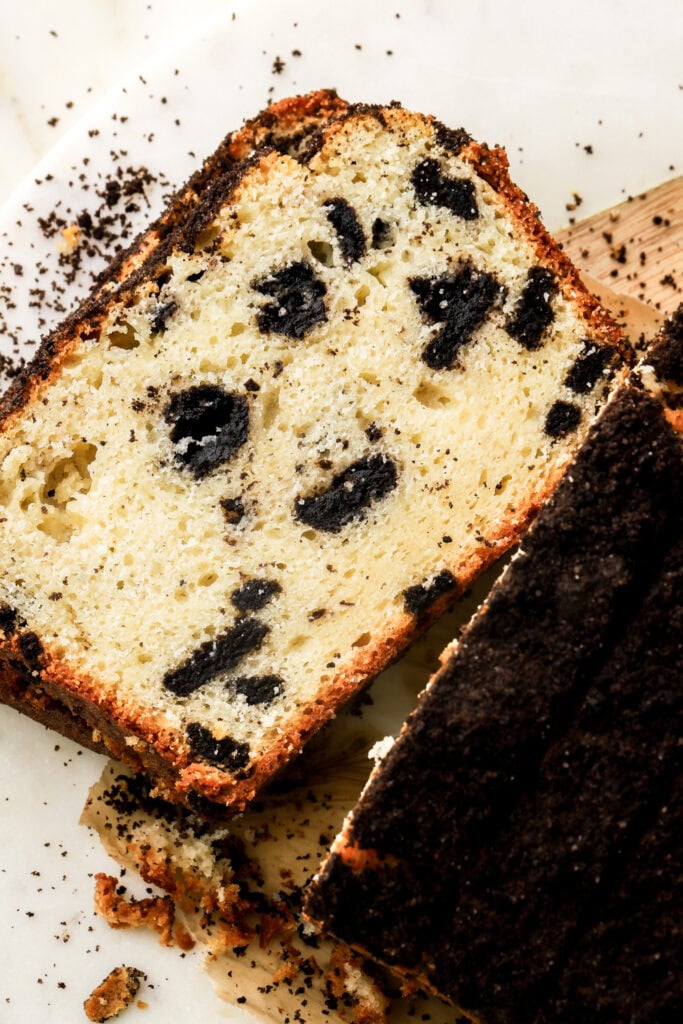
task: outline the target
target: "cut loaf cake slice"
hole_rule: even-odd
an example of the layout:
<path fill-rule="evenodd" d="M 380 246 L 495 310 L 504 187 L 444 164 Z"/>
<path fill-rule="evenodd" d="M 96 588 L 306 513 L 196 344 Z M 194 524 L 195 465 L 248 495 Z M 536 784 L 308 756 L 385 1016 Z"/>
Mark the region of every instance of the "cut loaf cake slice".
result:
<path fill-rule="evenodd" d="M 444 652 L 442 666 L 373 776 L 308 894 L 305 910 L 331 934 L 367 952 L 463 1008 L 472 1020 L 494 1024 L 628 1021 L 637 1024 L 659 1024 L 680 1018 L 681 908 L 680 830 L 682 821 L 680 739 L 683 728 L 683 412 L 683 306 L 629 379 L 606 406 L 557 490 L 524 539 L 522 547 L 456 645 Z"/>
<path fill-rule="evenodd" d="M 402 108 L 349 107 L 329 93 L 280 104 L 223 147 L 92 298 L 43 344 L 35 362 L 4 401 L 0 453 L 1 699 L 150 773 L 166 797 L 241 807 L 338 707 L 394 658 L 494 558 L 511 545 L 552 488 L 620 371 L 624 357 L 617 330 L 541 226 L 536 210 L 509 180 L 505 154 Z"/>

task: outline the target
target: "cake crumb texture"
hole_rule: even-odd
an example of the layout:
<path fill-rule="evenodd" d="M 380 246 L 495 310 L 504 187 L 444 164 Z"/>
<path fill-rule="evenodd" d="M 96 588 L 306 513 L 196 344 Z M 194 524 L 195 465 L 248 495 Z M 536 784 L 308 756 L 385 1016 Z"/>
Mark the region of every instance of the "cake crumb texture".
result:
<path fill-rule="evenodd" d="M 84 1002 L 85 1013 L 89 1021 L 101 1023 L 117 1016 L 131 1004 L 139 991 L 141 980 L 145 978 L 144 972 L 124 965 L 113 969 Z"/>

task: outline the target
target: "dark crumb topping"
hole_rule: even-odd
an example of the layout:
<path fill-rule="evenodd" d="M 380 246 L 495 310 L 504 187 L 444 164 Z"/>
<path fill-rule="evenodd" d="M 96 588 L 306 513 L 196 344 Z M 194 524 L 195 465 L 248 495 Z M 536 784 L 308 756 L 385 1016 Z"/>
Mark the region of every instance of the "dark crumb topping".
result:
<path fill-rule="evenodd" d="M 328 200 L 323 205 L 327 212 L 327 219 L 336 231 L 343 258 L 348 265 L 360 260 L 366 251 L 366 240 L 364 232 L 353 206 L 345 199 L 340 197 Z"/>
<path fill-rule="evenodd" d="M 430 323 L 443 326 L 427 345 L 422 354 L 423 361 L 433 370 L 450 369 L 456 364 L 460 350 L 469 342 L 473 334 L 483 323 L 496 298 L 503 294 L 502 288 L 493 276 L 477 269 L 468 263 L 454 273 L 433 277 L 410 278 L 409 285 L 416 297 L 423 317 Z"/>
<path fill-rule="evenodd" d="M 265 675 L 261 676 L 242 676 L 231 680 L 229 685 L 238 694 L 246 698 L 246 703 L 252 706 L 272 703 L 284 690 L 284 681 L 278 675 Z"/>
<path fill-rule="evenodd" d="M 249 762 L 249 747 L 247 743 L 239 742 L 228 736 L 218 739 L 208 730 L 198 723 L 190 723 L 187 728 L 186 732 L 190 745 L 192 755 L 229 770 L 244 768 Z"/>
<path fill-rule="evenodd" d="M 544 427 L 545 433 L 555 439 L 562 438 L 576 430 L 581 420 L 581 410 L 579 406 L 559 399 L 551 407 L 547 414 Z"/>
<path fill-rule="evenodd" d="M 471 142 L 472 138 L 464 128 L 453 129 L 449 128 L 440 122 L 436 122 L 435 126 L 436 130 L 436 137 L 438 142 L 442 147 L 453 155 L 457 156 L 463 148 Z"/>
<path fill-rule="evenodd" d="M 249 413 L 247 400 L 244 396 L 231 393 L 215 385 L 204 384 L 191 387 L 174 395 L 164 410 L 164 419 L 172 427 L 170 437 L 176 448 L 176 460 L 190 469 L 199 480 L 218 466 L 230 460 L 247 441 L 249 428 Z"/>
<path fill-rule="evenodd" d="M 430 583 L 415 585 L 404 590 L 404 606 L 409 613 L 419 618 L 424 615 L 438 598 L 447 593 L 455 591 L 458 585 L 455 577 L 447 568 L 439 572 Z"/>
<path fill-rule="evenodd" d="M 274 596 L 280 593 L 282 588 L 278 582 L 274 580 L 255 578 L 244 583 L 231 594 L 231 602 L 240 612 L 258 611 L 265 607 Z"/>
<path fill-rule="evenodd" d="M 261 294 L 273 297 L 274 301 L 266 303 L 257 314 L 257 325 L 261 333 L 273 332 L 297 339 L 302 339 L 315 325 L 326 321 L 327 315 L 323 297 L 326 293 L 326 286 L 316 275 L 310 265 L 302 260 L 253 283 L 253 288 Z"/>
<path fill-rule="evenodd" d="M 681 812 L 680 764 L 675 751 L 680 733 L 680 671 L 683 630 L 683 543 L 680 514 L 683 486 L 680 439 L 667 423 L 658 400 L 636 387 L 623 389 L 596 423 L 567 474 L 525 538 L 523 548 L 463 634 L 353 811 L 347 848 L 378 855 L 367 863 L 333 854 L 308 892 L 303 907 L 331 933 L 404 970 L 414 968 L 434 989 L 491 1024 L 527 1021 L 537 1024 L 674 1021 L 680 987 L 680 914 L 672 864 L 679 853 Z"/>
<path fill-rule="evenodd" d="M 683 386 L 683 304 L 674 313 L 663 329 L 663 340 L 652 347 L 648 360 L 653 367 L 657 378 L 660 382 Z"/>
<path fill-rule="evenodd" d="M 163 678 L 163 686 L 177 696 L 187 696 L 212 680 L 228 673 L 248 654 L 260 647 L 269 631 L 268 626 L 253 618 L 242 618 L 224 633 L 198 647 L 188 659 L 178 667 L 167 672 Z"/>
<path fill-rule="evenodd" d="M 375 502 L 382 499 L 397 486 L 398 475 L 396 466 L 387 454 L 377 454 L 360 459 L 333 477 L 327 489 L 317 494 L 298 498 L 295 504 L 295 515 L 298 520 L 317 530 L 335 533 L 354 520 L 364 518 L 369 507 Z"/>
<path fill-rule="evenodd" d="M 479 217 L 474 183 L 470 179 L 450 177 L 443 172 L 437 160 L 433 158 L 426 158 L 417 165 L 411 177 L 411 181 L 420 202 L 424 205 L 437 205 L 445 208 L 465 220 L 474 220 Z"/>
<path fill-rule="evenodd" d="M 544 332 L 554 319 L 551 301 L 557 290 L 555 275 L 545 267 L 536 266 L 529 270 L 526 284 L 516 308 L 506 327 L 507 332 L 529 351 L 534 351 L 541 347 Z"/>
<path fill-rule="evenodd" d="M 589 341 L 585 341 L 583 349 L 569 371 L 564 381 L 565 385 L 577 394 L 585 394 L 591 391 L 595 385 L 604 375 L 613 355 L 612 351 L 606 347 L 600 347 Z"/>

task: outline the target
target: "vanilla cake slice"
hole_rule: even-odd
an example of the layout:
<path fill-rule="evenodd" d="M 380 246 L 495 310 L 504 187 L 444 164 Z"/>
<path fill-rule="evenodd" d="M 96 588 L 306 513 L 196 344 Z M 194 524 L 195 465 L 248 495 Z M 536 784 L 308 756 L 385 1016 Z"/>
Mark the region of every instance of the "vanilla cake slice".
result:
<path fill-rule="evenodd" d="M 555 484 L 627 359 L 617 329 L 541 226 L 537 210 L 510 181 L 504 152 L 400 107 L 349 106 L 328 92 L 287 102 L 261 115 L 244 134 L 232 137 L 88 302 L 42 345 L 37 358 L 3 401 L 0 440 L 0 696 L 4 701 L 150 774 L 165 797 L 200 806 L 242 807 L 338 707 L 382 669 L 497 556 L 510 546 Z"/>

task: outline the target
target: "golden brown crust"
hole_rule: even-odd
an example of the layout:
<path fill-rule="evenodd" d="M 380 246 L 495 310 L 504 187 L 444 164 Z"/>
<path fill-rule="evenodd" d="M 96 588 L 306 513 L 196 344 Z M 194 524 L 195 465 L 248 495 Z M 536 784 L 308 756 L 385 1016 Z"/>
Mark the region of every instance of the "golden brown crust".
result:
<path fill-rule="evenodd" d="M 156 896 L 138 900 L 131 897 L 126 898 L 118 892 L 119 882 L 115 877 L 99 872 L 95 877 L 96 881 L 94 903 L 97 914 L 105 919 L 111 928 L 127 928 L 148 927 L 157 932 L 161 945 L 174 946 L 175 904 L 170 896 Z"/>
<path fill-rule="evenodd" d="M 282 148 L 314 131 L 329 120 L 346 112 L 348 105 L 331 90 L 319 90 L 309 94 L 286 99 L 272 105 L 225 139 L 197 172 L 176 193 L 158 219 L 132 242 L 129 248 L 115 258 L 90 295 L 42 342 L 35 356 L 0 399 L 0 430 L 8 430 L 14 417 L 20 415 L 26 405 L 36 400 L 57 374 L 70 352 L 83 341 L 99 337 L 101 326 L 114 302 L 133 301 L 136 285 L 162 271 L 164 259 L 188 230 L 193 238 L 204 219 L 224 203 L 257 152 L 263 153 L 277 144 Z"/>

